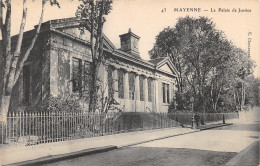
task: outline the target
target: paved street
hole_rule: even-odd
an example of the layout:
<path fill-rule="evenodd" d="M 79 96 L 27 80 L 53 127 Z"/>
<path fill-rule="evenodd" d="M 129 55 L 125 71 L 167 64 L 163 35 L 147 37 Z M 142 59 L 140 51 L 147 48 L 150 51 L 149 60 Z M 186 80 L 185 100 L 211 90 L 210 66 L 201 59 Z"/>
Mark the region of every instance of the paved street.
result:
<path fill-rule="evenodd" d="M 99 166 L 103 165 L 120 166 L 130 165 L 128 166 L 143 165 L 184 165 L 222 165 L 226 163 L 239 152 L 247 147 L 254 142 L 259 139 L 259 111 L 253 111 L 244 113 L 242 113 L 239 120 L 234 120 L 234 125 L 218 128 L 180 136 L 160 140 L 129 147 L 116 150 L 100 154 L 92 155 L 64 161 L 48 164 L 53 166 L 70 165 Z M 252 155 L 260 155 L 258 150 L 258 154 L 253 153 Z"/>

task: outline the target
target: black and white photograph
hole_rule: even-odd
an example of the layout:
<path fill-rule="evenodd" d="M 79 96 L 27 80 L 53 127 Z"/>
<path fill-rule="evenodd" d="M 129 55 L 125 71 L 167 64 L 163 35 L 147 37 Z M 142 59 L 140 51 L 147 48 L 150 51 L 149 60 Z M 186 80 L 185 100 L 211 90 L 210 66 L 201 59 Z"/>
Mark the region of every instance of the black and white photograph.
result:
<path fill-rule="evenodd" d="M 260 0 L 86 0 L 0 0 L 0 165 L 31 166 L 178 166 L 259 166 L 260 103 Z"/>

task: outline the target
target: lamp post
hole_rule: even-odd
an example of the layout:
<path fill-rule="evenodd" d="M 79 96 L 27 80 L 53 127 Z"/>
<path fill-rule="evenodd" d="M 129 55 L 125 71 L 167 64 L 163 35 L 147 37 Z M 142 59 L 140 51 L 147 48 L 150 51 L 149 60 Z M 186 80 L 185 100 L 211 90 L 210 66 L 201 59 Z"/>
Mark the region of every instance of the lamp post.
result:
<path fill-rule="evenodd" d="M 192 118 L 192 123 L 191 127 L 194 128 L 195 127 L 194 122 L 195 122 L 194 119 L 194 114 L 193 107 L 194 97 L 192 97 L 190 98 L 191 104 Z"/>
<path fill-rule="evenodd" d="M 224 102 L 222 100 L 221 105 L 223 113 L 223 124 L 225 124 L 225 120 L 224 111 Z"/>

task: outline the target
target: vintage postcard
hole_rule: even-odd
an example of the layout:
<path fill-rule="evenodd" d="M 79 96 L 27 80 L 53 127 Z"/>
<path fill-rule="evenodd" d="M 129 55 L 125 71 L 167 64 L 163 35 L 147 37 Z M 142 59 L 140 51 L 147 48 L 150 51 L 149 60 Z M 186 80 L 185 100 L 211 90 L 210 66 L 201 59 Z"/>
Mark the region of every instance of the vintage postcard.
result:
<path fill-rule="evenodd" d="M 0 156 L 0 165 L 33 165 L 126 166 L 156 165 L 169 166 L 253 165 L 259 165 L 259 148 L 260 88 L 260 0 L 86 0 L 0 0 Z"/>

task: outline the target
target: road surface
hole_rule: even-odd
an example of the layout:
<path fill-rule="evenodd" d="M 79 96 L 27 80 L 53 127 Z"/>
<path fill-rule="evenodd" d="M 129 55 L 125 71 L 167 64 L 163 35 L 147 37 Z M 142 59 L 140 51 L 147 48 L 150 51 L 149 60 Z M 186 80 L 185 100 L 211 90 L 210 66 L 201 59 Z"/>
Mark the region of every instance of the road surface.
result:
<path fill-rule="evenodd" d="M 239 120 L 235 120 L 233 125 L 210 130 L 207 130 L 195 133 L 175 137 L 159 140 L 130 147 L 99 154 L 82 157 L 49 164 L 47 166 L 64 166 L 68 165 L 91 166 L 147 166 L 154 165 L 158 166 L 189 165 L 222 165 L 226 163 L 242 150 L 249 146 L 251 144 L 259 139 L 259 110 L 257 111 L 252 111 L 240 114 Z M 259 155 L 259 151 L 252 154 L 254 155 Z"/>

